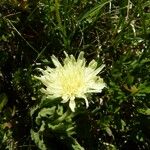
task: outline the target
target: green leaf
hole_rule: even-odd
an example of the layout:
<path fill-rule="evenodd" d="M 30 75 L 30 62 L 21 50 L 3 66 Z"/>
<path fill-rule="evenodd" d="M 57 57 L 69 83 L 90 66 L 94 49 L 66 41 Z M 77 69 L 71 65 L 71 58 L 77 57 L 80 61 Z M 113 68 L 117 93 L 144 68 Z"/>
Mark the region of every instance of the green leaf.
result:
<path fill-rule="evenodd" d="M 138 112 L 145 115 L 150 115 L 150 108 L 146 109 L 139 109 Z"/>
<path fill-rule="evenodd" d="M 125 130 L 126 122 L 125 121 L 121 119 L 121 130 L 124 131 Z"/>
<path fill-rule="evenodd" d="M 73 143 L 72 146 L 73 150 L 84 150 L 84 148 L 78 143 L 76 139 L 72 138 Z"/>
<path fill-rule="evenodd" d="M 139 92 L 142 93 L 144 93 L 149 94 L 150 92 L 150 85 L 148 85 L 145 83 L 141 84 L 140 85 L 138 88 L 139 88 Z"/>
<path fill-rule="evenodd" d="M 2 111 L 3 107 L 7 104 L 8 100 L 8 99 L 5 93 L 2 93 L 0 96 L 0 113 Z"/>
<path fill-rule="evenodd" d="M 37 117 L 36 118 L 36 123 L 39 124 L 40 124 L 42 116 L 43 117 L 48 118 L 52 118 L 55 112 L 56 106 L 54 106 L 50 108 L 44 108 L 39 112 Z"/>
<path fill-rule="evenodd" d="M 108 135 L 113 137 L 113 134 L 110 128 L 107 126 L 106 128 L 105 126 L 105 131 L 106 131 Z"/>
<path fill-rule="evenodd" d="M 88 23 L 92 22 L 92 18 L 98 15 L 102 7 L 103 7 L 111 1 L 106 1 L 108 2 L 100 3 L 98 4 L 94 6 L 94 7 L 83 14 L 81 14 L 83 15 L 79 17 L 78 23 L 79 23 L 85 19 L 88 21 L 91 21 Z"/>
<path fill-rule="evenodd" d="M 40 133 L 38 132 L 34 132 L 32 129 L 31 131 L 31 135 L 32 141 L 33 139 L 35 143 L 39 148 L 39 149 L 43 150 L 47 150 L 47 149 L 44 143 L 43 139 L 40 138 Z"/>

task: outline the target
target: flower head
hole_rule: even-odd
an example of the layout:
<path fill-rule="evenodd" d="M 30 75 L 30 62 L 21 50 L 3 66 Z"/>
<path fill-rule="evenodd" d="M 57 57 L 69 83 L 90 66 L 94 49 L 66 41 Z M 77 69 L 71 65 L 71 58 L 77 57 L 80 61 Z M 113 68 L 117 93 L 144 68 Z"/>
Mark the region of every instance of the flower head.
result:
<path fill-rule="evenodd" d="M 52 68 L 48 67 L 44 70 L 40 68 L 39 70 L 41 71 L 42 75 L 39 77 L 36 76 L 37 79 L 41 80 L 41 81 L 45 86 L 46 87 L 42 89 L 42 92 L 49 96 L 54 98 L 58 98 L 61 97 L 62 99 L 61 103 L 65 103 L 69 101 L 69 106 L 70 108 L 74 113 L 76 104 L 75 103 L 75 98 L 82 98 L 85 100 L 86 106 L 87 108 L 89 105 L 87 98 L 87 95 L 91 93 L 100 93 L 105 86 L 106 88 L 106 85 L 103 80 L 103 79 L 96 75 L 104 68 L 104 65 L 101 65 L 101 66 L 97 68 L 97 62 L 94 60 L 91 61 L 88 66 L 86 66 L 86 62 L 84 56 L 84 52 L 80 52 L 80 53 L 77 59 L 72 55 L 69 55 L 65 52 L 66 57 L 63 62 L 63 64 L 61 64 L 57 58 L 53 55 L 51 58 L 56 68 Z"/>

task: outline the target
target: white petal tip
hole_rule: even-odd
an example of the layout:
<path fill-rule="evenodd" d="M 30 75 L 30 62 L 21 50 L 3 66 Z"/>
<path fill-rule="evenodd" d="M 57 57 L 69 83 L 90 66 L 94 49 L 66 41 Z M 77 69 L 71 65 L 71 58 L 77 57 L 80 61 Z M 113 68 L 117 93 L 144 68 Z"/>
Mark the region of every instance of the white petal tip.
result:
<path fill-rule="evenodd" d="M 71 100 L 70 98 L 69 106 L 72 112 L 75 112 L 75 105 L 76 105 L 74 100 L 73 99 Z"/>

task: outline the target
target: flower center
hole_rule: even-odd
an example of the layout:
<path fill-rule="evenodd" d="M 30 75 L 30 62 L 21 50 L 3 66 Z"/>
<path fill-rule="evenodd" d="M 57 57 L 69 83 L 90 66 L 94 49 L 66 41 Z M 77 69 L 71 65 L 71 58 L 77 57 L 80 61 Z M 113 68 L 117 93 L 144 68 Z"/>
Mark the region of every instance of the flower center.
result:
<path fill-rule="evenodd" d="M 83 74 L 83 70 L 80 69 L 80 70 L 75 69 L 74 71 L 72 67 L 72 70 L 68 71 L 67 70 L 63 70 L 62 75 L 60 77 L 60 85 L 62 88 L 62 94 L 67 94 L 69 97 L 79 95 L 81 92 L 82 94 L 83 88 L 84 90 L 85 84 Z"/>

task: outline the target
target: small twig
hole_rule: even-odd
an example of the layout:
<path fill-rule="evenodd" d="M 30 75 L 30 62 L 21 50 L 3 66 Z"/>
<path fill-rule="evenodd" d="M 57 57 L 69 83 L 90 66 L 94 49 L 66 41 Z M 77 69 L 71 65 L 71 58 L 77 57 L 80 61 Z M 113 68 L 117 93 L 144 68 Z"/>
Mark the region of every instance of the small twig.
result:
<path fill-rule="evenodd" d="M 18 13 L 9 14 L 3 17 L 5 18 L 13 16 L 20 14 L 22 13 L 20 12 L 16 12 Z"/>
<path fill-rule="evenodd" d="M 48 46 L 50 43 L 48 43 L 41 51 L 38 55 L 34 62 L 36 63 L 36 62 L 45 50 Z"/>
<path fill-rule="evenodd" d="M 21 34 L 15 27 L 12 22 L 8 19 L 6 19 L 13 28 L 18 34 L 27 44 L 30 48 L 31 48 L 37 53 L 39 52 L 25 39 Z"/>

